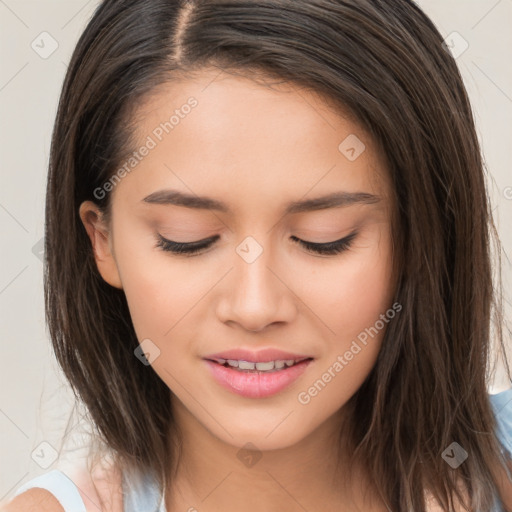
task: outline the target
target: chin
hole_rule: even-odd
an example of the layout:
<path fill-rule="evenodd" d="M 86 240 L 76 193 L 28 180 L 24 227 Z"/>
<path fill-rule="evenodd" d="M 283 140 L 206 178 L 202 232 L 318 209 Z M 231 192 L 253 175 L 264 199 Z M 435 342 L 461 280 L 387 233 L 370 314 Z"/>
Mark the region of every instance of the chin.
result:
<path fill-rule="evenodd" d="M 244 431 L 238 432 L 233 432 L 233 438 L 223 433 L 221 440 L 227 444 L 239 449 L 247 449 L 249 443 L 255 447 L 258 451 L 267 451 L 285 449 L 290 447 L 298 443 L 307 436 L 302 434 L 296 430 L 288 429 L 278 434 L 274 434 L 268 435 L 268 431 L 253 429 L 245 429 Z"/>
<path fill-rule="evenodd" d="M 213 435 L 228 444 L 238 448 L 244 448 L 247 443 L 251 443 L 261 451 L 285 449 L 298 443 L 304 439 L 315 429 L 312 425 L 310 430 L 304 422 L 298 422 L 293 410 L 278 416 L 272 414 L 269 418 L 259 421 L 250 415 L 241 415 L 237 419 L 227 416 L 217 418 L 222 427 L 209 421 L 207 427 Z"/>

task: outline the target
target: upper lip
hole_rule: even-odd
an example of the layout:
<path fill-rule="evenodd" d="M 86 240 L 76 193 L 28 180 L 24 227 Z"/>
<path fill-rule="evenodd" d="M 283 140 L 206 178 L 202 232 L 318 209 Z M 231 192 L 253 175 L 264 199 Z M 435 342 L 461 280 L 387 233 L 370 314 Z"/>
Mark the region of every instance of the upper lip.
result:
<path fill-rule="evenodd" d="M 249 362 L 266 362 L 278 360 L 295 360 L 293 361 L 308 359 L 312 358 L 312 356 L 287 352 L 273 348 L 269 348 L 256 351 L 241 348 L 237 348 L 205 356 L 204 359 L 215 361 L 220 359 L 229 360 L 243 360 Z"/>

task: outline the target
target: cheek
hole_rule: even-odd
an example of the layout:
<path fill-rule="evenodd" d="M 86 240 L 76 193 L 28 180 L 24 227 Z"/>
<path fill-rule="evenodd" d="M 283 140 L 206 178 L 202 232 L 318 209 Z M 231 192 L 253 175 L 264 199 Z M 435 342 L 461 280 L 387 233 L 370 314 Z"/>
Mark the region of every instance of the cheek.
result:
<path fill-rule="evenodd" d="M 378 235 L 379 242 L 366 241 L 367 247 L 355 246 L 354 250 L 342 254 L 331 263 L 322 267 L 317 267 L 314 271 L 303 269 L 302 276 L 307 276 L 303 282 L 301 296 L 307 305 L 326 325 L 336 348 L 340 349 L 366 329 L 374 325 L 381 315 L 391 306 L 392 294 L 392 264 L 389 238 Z"/>
<path fill-rule="evenodd" d="M 326 337 L 329 341 L 326 346 L 326 350 L 309 380 L 305 382 L 298 394 L 298 401 L 308 421 L 313 421 L 312 409 L 325 416 L 333 414 L 356 393 L 373 368 L 380 350 L 382 340 L 388 324 L 396 314 L 392 306 L 392 291 L 390 245 L 381 243 L 374 249 L 359 253 L 361 257 L 346 258 L 345 262 L 340 263 L 337 271 L 330 270 L 323 273 L 318 271 L 311 275 L 307 296 L 311 299 L 308 304 L 328 327 Z"/>
<path fill-rule="evenodd" d="M 120 235 L 116 243 L 117 262 L 131 317 L 138 340 L 149 338 L 161 347 L 165 339 L 170 339 L 176 330 L 182 332 L 186 325 L 187 314 L 196 306 L 208 287 L 204 277 L 192 271 L 192 264 L 178 263 L 173 257 L 154 247 L 154 241 L 135 237 L 132 232 L 124 238 Z"/>

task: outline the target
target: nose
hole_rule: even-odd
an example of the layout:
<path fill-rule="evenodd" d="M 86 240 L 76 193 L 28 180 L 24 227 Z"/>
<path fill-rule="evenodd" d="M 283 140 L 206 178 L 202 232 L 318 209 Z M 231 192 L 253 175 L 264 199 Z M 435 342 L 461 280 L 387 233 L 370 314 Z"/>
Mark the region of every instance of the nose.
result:
<path fill-rule="evenodd" d="M 264 331 L 274 324 L 282 324 L 291 322 L 297 313 L 297 299 L 292 291 L 293 283 L 287 283 L 290 279 L 290 272 L 283 273 L 271 260 L 269 251 L 264 250 L 254 261 L 249 262 L 236 254 L 234 260 L 234 268 L 228 275 L 217 308 L 217 317 L 225 324 L 237 325 L 247 331 L 256 332 Z"/>

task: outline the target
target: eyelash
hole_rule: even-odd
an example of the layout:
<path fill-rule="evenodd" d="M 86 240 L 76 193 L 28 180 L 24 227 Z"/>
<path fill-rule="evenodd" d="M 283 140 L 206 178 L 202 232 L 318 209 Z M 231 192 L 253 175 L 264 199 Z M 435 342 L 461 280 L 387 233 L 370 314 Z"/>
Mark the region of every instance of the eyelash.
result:
<path fill-rule="evenodd" d="M 167 239 L 158 234 L 158 239 L 155 247 L 160 248 L 167 252 L 171 252 L 175 254 L 192 256 L 197 254 L 211 246 L 219 237 L 219 235 L 200 241 L 188 243 L 175 242 Z M 305 241 L 293 236 L 290 238 L 304 247 L 310 252 L 323 255 L 336 255 L 349 249 L 358 232 L 354 232 L 346 237 L 335 241 L 324 243 L 316 243 Z"/>

